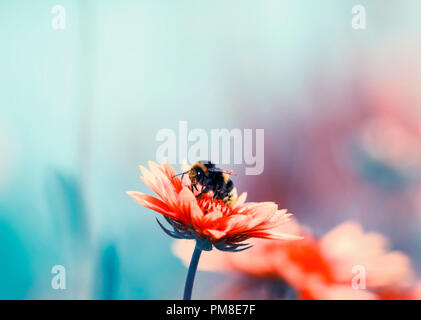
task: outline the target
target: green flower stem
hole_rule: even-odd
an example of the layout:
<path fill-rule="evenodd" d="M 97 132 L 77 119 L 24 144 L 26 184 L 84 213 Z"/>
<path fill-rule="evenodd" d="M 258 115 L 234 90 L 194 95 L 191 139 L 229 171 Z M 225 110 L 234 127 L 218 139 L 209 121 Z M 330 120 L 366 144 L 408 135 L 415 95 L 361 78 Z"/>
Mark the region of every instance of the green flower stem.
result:
<path fill-rule="evenodd" d="M 183 300 L 191 300 L 192 292 L 193 285 L 196 272 L 202 249 L 201 250 L 197 244 L 196 244 L 191 260 L 189 267 L 185 285 L 184 294 Z"/>

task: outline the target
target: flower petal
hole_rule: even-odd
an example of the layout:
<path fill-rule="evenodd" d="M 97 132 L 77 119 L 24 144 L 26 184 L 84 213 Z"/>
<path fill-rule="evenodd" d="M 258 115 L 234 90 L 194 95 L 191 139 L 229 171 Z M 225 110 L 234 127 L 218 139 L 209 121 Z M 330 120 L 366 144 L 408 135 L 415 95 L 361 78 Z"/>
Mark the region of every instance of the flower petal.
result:
<path fill-rule="evenodd" d="M 203 213 L 197 203 L 196 199 L 191 190 L 184 186 L 179 194 L 177 200 L 177 206 L 186 220 L 190 222 L 195 227 L 201 227 L 201 221 L 203 217 Z"/>
<path fill-rule="evenodd" d="M 204 216 L 202 219 L 203 223 L 206 225 L 212 225 L 212 223 L 216 222 L 223 217 L 223 213 L 219 210 L 216 209 L 212 211 L 204 215 Z"/>
<path fill-rule="evenodd" d="M 304 238 L 305 237 L 289 234 L 284 233 L 266 232 L 259 231 L 257 232 L 251 232 L 247 234 L 251 237 L 253 237 L 266 239 L 277 240 L 300 240 Z"/>
<path fill-rule="evenodd" d="M 247 196 L 247 192 L 243 192 L 238 198 L 233 207 L 233 209 L 237 208 L 243 204 L 245 203 Z"/>
<path fill-rule="evenodd" d="M 225 236 L 227 232 L 213 229 L 206 229 L 205 228 L 204 233 L 209 235 L 216 240 L 218 240 Z"/>
<path fill-rule="evenodd" d="M 158 199 L 154 197 L 140 192 L 132 191 L 128 191 L 127 194 L 133 198 L 136 202 L 145 207 L 155 211 L 164 215 L 171 218 L 175 218 L 175 216 L 174 212 L 171 212 L 167 205 L 165 203 Z"/>

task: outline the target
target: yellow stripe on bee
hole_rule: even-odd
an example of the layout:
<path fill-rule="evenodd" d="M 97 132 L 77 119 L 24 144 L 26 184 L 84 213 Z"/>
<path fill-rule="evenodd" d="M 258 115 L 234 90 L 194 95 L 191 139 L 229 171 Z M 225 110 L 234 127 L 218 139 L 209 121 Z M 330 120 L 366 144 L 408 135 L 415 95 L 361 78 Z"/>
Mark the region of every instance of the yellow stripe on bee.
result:
<path fill-rule="evenodd" d="M 228 196 L 226 196 L 223 200 L 226 204 L 230 206 L 234 206 L 238 200 L 238 198 L 235 194 L 234 195 L 232 191 Z"/>
<path fill-rule="evenodd" d="M 222 174 L 223 176 L 224 182 L 227 183 L 229 179 L 229 175 L 224 173 Z"/>

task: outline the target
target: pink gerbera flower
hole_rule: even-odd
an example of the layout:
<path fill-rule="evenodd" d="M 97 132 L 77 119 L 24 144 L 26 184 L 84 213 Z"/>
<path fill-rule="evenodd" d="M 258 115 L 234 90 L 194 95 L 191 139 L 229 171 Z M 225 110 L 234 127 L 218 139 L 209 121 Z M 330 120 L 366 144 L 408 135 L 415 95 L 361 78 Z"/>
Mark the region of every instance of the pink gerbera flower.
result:
<path fill-rule="evenodd" d="M 165 160 L 161 166 L 149 160 L 150 171 L 140 165 L 140 170 L 142 174 L 141 179 L 147 186 L 157 194 L 160 199 L 141 192 L 133 191 L 127 192 L 134 200 L 143 206 L 162 214 L 173 227 L 173 231 L 165 229 L 167 233 L 176 238 L 196 239 L 200 244 L 202 250 L 211 250 L 213 246 L 222 250 L 239 250 L 240 243 L 252 237 L 270 239 L 298 239 L 298 237 L 284 233 L 275 232 L 276 227 L 287 222 L 290 216 L 286 209 L 278 210 L 278 205 L 272 202 L 246 202 L 246 192 L 235 199 L 233 204 L 228 204 L 221 200 L 213 199 L 211 191 L 196 198 L 198 191 L 192 190 L 190 179 L 186 176 L 181 180 L 171 166 Z"/>
<path fill-rule="evenodd" d="M 140 170 L 142 174 L 141 179 L 159 198 L 143 193 L 135 191 L 127 192 L 136 202 L 163 215 L 174 230 L 168 230 L 158 222 L 165 232 L 172 237 L 182 239 L 196 239 L 196 245 L 189 271 L 186 287 L 185 298 L 189 299 L 191 292 L 187 285 L 191 285 L 200 255 L 202 250 L 210 251 L 213 247 L 223 251 L 243 251 L 251 246 L 242 242 L 248 239 L 256 238 L 287 240 L 300 239 L 299 237 L 285 233 L 277 232 L 276 228 L 288 221 L 291 215 L 285 209 L 279 210 L 278 205 L 272 202 L 245 202 L 247 193 L 243 193 L 239 198 L 234 191 L 233 200 L 229 204 L 219 199 L 213 199 L 212 191 L 196 197 L 199 192 L 194 190 L 187 175 L 180 179 L 172 167 L 165 161 L 160 165 L 149 160 L 150 171 L 141 165 Z"/>

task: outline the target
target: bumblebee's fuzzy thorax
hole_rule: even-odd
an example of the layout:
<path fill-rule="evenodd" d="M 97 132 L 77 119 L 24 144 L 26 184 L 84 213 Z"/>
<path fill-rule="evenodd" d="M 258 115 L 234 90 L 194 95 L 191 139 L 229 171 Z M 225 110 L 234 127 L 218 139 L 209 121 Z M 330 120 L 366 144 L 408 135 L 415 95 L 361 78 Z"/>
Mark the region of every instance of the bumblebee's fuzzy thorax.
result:
<path fill-rule="evenodd" d="M 205 175 L 208 175 L 208 169 L 206 165 L 200 162 L 195 163 L 191 168 L 190 171 L 194 171 L 197 172 L 201 170 Z"/>

